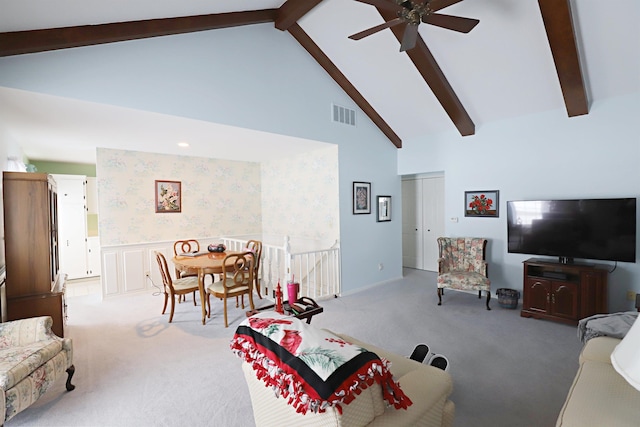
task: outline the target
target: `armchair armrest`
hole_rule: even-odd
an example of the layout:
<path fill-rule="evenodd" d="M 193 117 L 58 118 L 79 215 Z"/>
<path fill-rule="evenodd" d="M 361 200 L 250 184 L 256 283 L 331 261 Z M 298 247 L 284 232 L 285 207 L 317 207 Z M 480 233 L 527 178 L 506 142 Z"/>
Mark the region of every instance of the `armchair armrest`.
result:
<path fill-rule="evenodd" d="M 472 271 L 481 274 L 486 277 L 488 277 L 487 274 L 488 263 L 486 261 L 482 260 L 470 260 L 469 269 L 469 271 Z"/>
<path fill-rule="evenodd" d="M 481 261 L 483 262 L 479 263 L 479 267 L 477 271 L 479 273 L 486 277 L 488 277 L 488 273 L 487 268 L 488 270 L 488 263 L 485 261 Z"/>
<path fill-rule="evenodd" d="M 36 317 L 16 320 L 0 324 L 0 347 L 15 346 L 22 346 L 39 341 L 51 339 L 61 339 L 53 334 L 51 328 L 53 323 L 51 316 Z"/>
<path fill-rule="evenodd" d="M 444 258 L 438 258 L 437 262 L 438 264 L 438 273 L 441 274 L 448 273 L 449 271 L 449 269 L 446 262 Z"/>

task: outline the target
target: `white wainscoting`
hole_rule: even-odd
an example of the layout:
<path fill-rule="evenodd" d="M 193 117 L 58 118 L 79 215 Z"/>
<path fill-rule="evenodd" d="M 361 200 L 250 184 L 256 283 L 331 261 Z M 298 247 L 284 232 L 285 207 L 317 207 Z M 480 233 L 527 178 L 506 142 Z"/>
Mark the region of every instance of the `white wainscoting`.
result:
<path fill-rule="evenodd" d="M 331 245 L 322 242 L 300 239 L 292 239 L 298 251 L 292 252 L 290 239 L 284 235 L 274 239 L 266 236 L 265 240 L 281 242 L 277 245 L 264 244 L 260 272 L 260 280 L 262 291 L 266 297 L 271 297 L 278 281 L 284 286 L 293 273 L 300 284 L 301 296 L 323 299 L 340 295 L 341 291 L 339 243 L 335 242 Z M 163 290 L 162 280 L 154 252 L 162 252 L 167 260 L 171 275 L 175 278 L 175 270 L 171 261 L 173 257 L 173 241 L 105 246 L 101 247 L 102 273 L 102 297 L 107 298 L 136 293 Z M 197 238 L 200 244 L 200 250 L 205 250 L 209 244 L 224 242 L 230 250 L 240 250 L 248 239 L 255 238 L 261 240 L 261 236 L 235 236 L 233 237 Z M 315 250 L 300 252 L 299 248 L 311 248 Z"/>
<path fill-rule="evenodd" d="M 171 274 L 174 275 L 173 265 L 171 261 L 173 254 L 173 241 L 105 246 L 101 247 L 101 263 L 102 273 L 101 277 L 102 291 L 102 297 L 106 298 L 155 290 L 163 288 L 162 280 L 154 252 L 158 251 L 163 253 L 167 260 Z M 210 243 L 217 243 L 222 240 L 218 238 L 198 238 L 202 250 L 205 250 Z"/>

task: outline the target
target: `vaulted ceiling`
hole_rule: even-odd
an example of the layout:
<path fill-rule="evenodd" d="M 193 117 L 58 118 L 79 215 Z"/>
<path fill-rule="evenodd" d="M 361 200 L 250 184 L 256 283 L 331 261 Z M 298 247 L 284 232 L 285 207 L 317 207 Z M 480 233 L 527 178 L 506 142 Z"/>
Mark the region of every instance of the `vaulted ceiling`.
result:
<path fill-rule="evenodd" d="M 82 4 L 69 0 L 52 3 L 44 0 L 0 1 L 0 10 L 7 11 L 0 18 L 0 56 L 10 56 L 151 37 L 272 22 L 276 31 L 287 31 L 343 89 L 396 147 L 401 148 L 403 138 L 416 138 L 433 133 L 454 130 L 462 137 L 478 133 L 478 124 L 543 111 L 564 108 L 567 118 L 588 114 L 591 101 L 638 90 L 638 77 L 626 73 L 638 70 L 638 32 L 633 17 L 638 18 L 638 7 L 633 0 L 621 0 L 616 14 L 594 0 L 435 0 L 445 14 L 480 19 L 479 23 L 468 35 L 421 23 L 415 48 L 399 53 L 403 25 L 383 30 L 358 41 L 350 40 L 347 36 L 395 18 L 395 13 L 374 4 L 391 0 L 356 1 L 352 0 L 187 0 L 163 5 L 151 0 L 111 1 L 84 0 Z M 622 67 L 626 64 L 631 70 L 623 71 L 617 84 L 599 79 L 612 79 L 610 67 Z M 611 46 L 623 49 L 631 48 L 631 58 L 611 57 Z"/>

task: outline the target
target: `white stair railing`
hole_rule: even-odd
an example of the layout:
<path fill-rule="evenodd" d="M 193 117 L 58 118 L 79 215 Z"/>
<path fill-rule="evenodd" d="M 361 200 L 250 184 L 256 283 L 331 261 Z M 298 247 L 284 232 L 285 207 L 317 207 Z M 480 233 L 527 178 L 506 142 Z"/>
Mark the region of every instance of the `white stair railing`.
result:
<path fill-rule="evenodd" d="M 337 240 L 330 248 L 300 252 L 292 252 L 290 238 L 285 235 L 283 246 L 277 246 L 263 242 L 262 258 L 259 272 L 261 291 L 261 295 L 274 300 L 275 290 L 279 280 L 286 300 L 286 283 L 293 277 L 300 285 L 300 296 L 306 296 L 315 299 L 320 299 L 338 296 L 341 292 L 340 273 L 340 249 Z M 222 240 L 229 250 L 240 250 L 245 247 L 248 237 L 223 237 Z M 255 235 L 250 238 L 255 239 Z"/>

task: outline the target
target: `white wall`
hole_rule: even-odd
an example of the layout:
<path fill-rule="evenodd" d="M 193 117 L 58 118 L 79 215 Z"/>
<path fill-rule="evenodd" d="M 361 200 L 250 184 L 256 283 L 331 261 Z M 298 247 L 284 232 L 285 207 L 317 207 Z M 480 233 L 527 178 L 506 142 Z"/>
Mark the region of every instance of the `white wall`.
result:
<path fill-rule="evenodd" d="M 292 247 L 293 252 L 301 252 L 314 249 L 325 249 L 340 239 L 340 231 L 338 187 L 338 146 L 330 145 L 325 148 L 304 154 L 261 163 L 262 214 L 262 233 L 266 235 L 289 236 L 293 238 L 309 239 L 323 243 L 322 248 L 304 248 Z"/>
<path fill-rule="evenodd" d="M 506 201 L 513 200 L 548 198 L 577 198 L 640 197 L 640 140 L 637 129 L 637 122 L 640 115 L 640 93 L 593 103 L 588 115 L 568 119 L 564 109 L 485 125 L 478 128 L 475 136 L 463 138 L 454 134 L 442 134 L 419 140 L 405 141 L 398 157 L 398 170 L 401 175 L 445 170 L 446 233 L 451 236 L 472 235 L 490 238 L 488 258 L 493 291 L 501 287 L 522 289 L 522 261 L 530 256 L 506 253 Z M 616 270 L 609 275 L 609 311 L 628 310 L 633 309 L 633 303 L 625 299 L 627 289 L 640 293 L 640 263 L 618 263 Z M 500 190 L 500 218 L 464 218 L 464 190 Z M 448 220 L 452 217 L 460 218 L 458 224 Z M 640 255 L 640 245 L 637 241 L 636 256 Z M 602 262 L 613 269 L 614 262 Z"/>
<path fill-rule="evenodd" d="M 304 49 L 288 33 L 275 30 L 272 23 L 256 25 L 34 54 L 0 58 L 0 85 L 36 92 L 192 118 L 321 141 L 339 145 L 339 168 L 340 232 L 342 251 L 342 284 L 345 292 L 402 276 L 400 215 L 387 223 L 376 223 L 373 208 L 371 215 L 351 215 L 351 189 L 353 180 L 372 182 L 373 203 L 377 194 L 392 195 L 393 206 L 400 207 L 400 179 L 396 172 L 396 149 Z M 331 102 L 358 110 L 358 126 L 352 127 L 329 122 Z M 379 262 L 384 264 L 384 270 L 377 269 Z"/>

